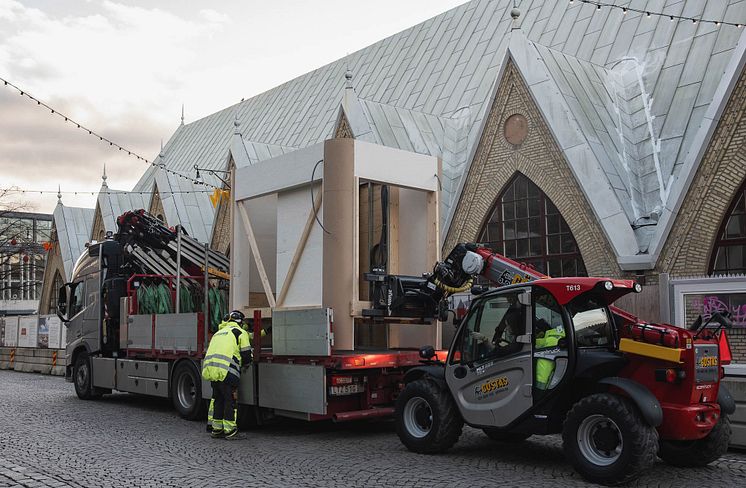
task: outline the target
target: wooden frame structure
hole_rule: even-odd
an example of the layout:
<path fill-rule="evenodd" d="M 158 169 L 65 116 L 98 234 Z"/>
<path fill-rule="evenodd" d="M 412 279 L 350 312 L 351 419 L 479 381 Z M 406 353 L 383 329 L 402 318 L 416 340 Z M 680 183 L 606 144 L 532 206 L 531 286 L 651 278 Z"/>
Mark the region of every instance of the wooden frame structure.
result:
<path fill-rule="evenodd" d="M 355 323 L 364 320 L 361 311 L 371 305 L 360 297 L 360 285 L 365 267 L 360 264 L 360 226 L 365 217 L 360 215 L 360 191 L 369 182 L 390 187 L 388 250 L 388 273 L 414 275 L 429 271 L 440 257 L 439 234 L 439 183 L 441 163 L 440 159 L 350 139 L 332 139 L 319 144 L 236 170 L 233 176 L 233 195 L 231 249 L 231 307 L 242 309 L 249 315 L 259 308 L 264 317 L 271 316 L 273 310 L 292 310 L 325 307 L 334 310 L 334 350 L 355 350 Z M 384 325 L 393 331 L 398 345 L 402 346 L 401 337 L 406 336 L 396 327 L 406 327 L 413 342 L 440 345 L 440 324 L 436 322 L 412 325 L 405 321 L 393 320 Z"/>

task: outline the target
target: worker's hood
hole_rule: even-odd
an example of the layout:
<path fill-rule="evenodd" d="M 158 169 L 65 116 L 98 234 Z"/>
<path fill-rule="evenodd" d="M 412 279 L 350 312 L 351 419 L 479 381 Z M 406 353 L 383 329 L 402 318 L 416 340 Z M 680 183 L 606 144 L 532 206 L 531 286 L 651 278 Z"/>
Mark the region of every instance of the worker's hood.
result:
<path fill-rule="evenodd" d="M 233 325 L 237 326 L 239 325 L 232 321 L 224 321 L 220 323 L 218 327 L 219 330 L 231 325 Z"/>
<path fill-rule="evenodd" d="M 621 280 L 604 278 L 582 277 L 575 277 L 571 278 L 553 278 L 537 280 L 534 283 L 538 286 L 545 288 L 556 298 L 560 305 L 565 305 L 580 296 L 588 294 L 595 296 L 598 300 L 610 305 L 618 299 L 627 294 L 641 291 L 641 287 L 633 280 Z"/>

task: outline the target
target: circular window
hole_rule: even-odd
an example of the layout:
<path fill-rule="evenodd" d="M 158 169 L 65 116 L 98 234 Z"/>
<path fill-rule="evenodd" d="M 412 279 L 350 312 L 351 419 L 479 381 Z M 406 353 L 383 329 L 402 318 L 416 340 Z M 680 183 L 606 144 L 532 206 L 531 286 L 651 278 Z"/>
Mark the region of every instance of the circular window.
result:
<path fill-rule="evenodd" d="M 514 114 L 505 121 L 504 128 L 504 135 L 506 140 L 513 145 L 519 145 L 523 143 L 527 136 L 528 130 L 528 122 L 525 116 L 518 114 Z"/>

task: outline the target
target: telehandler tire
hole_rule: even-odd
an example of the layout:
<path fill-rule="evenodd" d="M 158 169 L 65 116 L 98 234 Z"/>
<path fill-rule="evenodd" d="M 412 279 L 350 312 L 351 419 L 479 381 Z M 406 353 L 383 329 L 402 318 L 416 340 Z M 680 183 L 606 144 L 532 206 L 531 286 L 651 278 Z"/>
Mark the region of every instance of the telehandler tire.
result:
<path fill-rule="evenodd" d="M 655 462 L 658 449 L 658 432 L 644 420 L 635 406 L 627 399 L 607 393 L 589 395 L 577 402 L 568 413 L 564 425 L 562 435 L 565 455 L 579 474 L 588 480 L 597 483 L 612 486 L 626 483 L 638 477 Z"/>
<path fill-rule="evenodd" d="M 402 443 L 411 451 L 426 454 L 440 453 L 446 451 L 456 443 L 462 432 L 463 420 L 449 391 L 434 381 L 426 379 L 420 379 L 407 385 L 398 398 L 396 404 L 396 431 Z"/>
<path fill-rule="evenodd" d="M 722 415 L 708 435 L 702 439 L 690 441 L 683 441 L 661 440 L 660 444 L 659 457 L 669 464 L 679 467 L 703 467 L 719 459 L 727 450 L 730 442 L 731 432 L 730 422 L 727 415 Z"/>

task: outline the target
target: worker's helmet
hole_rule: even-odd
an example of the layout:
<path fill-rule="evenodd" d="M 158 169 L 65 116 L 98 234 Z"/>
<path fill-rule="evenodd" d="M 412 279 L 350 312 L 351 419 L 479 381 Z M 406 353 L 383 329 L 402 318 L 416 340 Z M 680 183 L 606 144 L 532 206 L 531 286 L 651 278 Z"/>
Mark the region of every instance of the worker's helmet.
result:
<path fill-rule="evenodd" d="M 227 321 L 232 321 L 240 325 L 244 322 L 245 318 L 245 316 L 242 312 L 235 310 L 229 313 L 228 316 Z"/>

